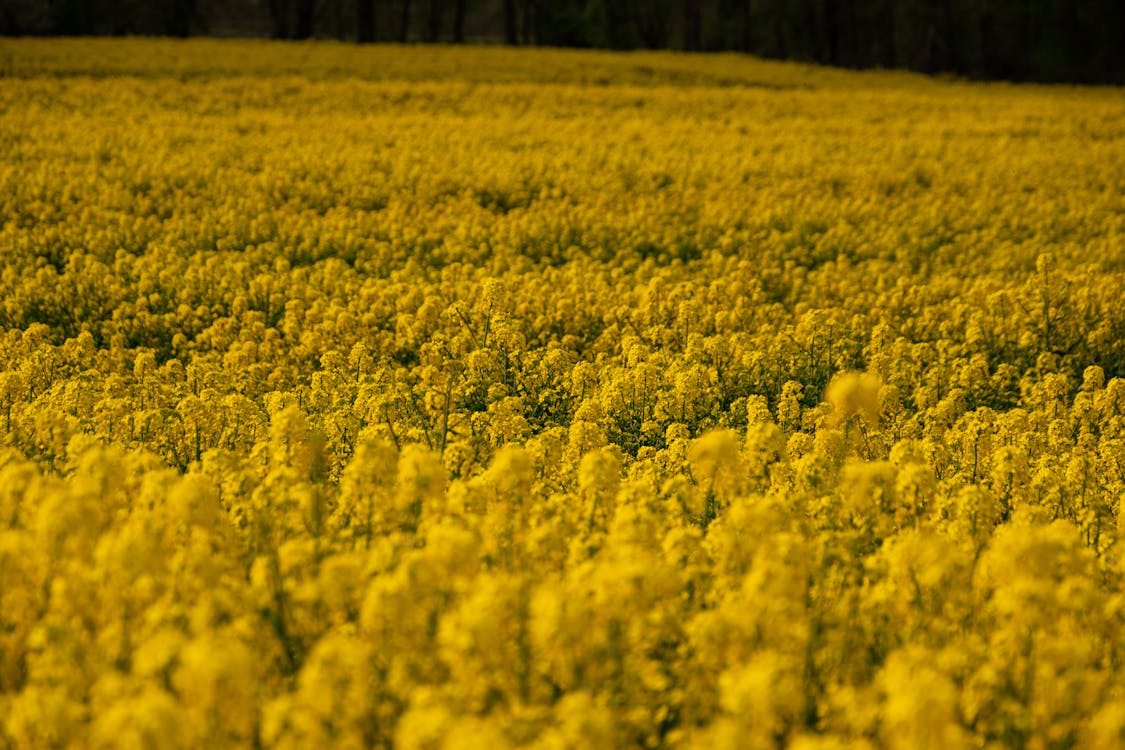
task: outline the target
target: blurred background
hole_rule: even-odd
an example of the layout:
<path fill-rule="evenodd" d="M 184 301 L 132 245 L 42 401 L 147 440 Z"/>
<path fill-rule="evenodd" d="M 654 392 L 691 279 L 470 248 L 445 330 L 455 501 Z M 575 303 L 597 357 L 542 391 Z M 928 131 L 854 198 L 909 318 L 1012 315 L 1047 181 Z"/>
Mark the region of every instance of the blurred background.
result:
<path fill-rule="evenodd" d="M 496 43 L 618 49 L 733 50 L 764 56 L 855 68 L 898 68 L 979 78 L 1060 82 L 1125 83 L 1125 0 L 0 0 L 0 35 L 77 35 L 258 36 L 288 39 L 331 38 L 354 42 Z"/>

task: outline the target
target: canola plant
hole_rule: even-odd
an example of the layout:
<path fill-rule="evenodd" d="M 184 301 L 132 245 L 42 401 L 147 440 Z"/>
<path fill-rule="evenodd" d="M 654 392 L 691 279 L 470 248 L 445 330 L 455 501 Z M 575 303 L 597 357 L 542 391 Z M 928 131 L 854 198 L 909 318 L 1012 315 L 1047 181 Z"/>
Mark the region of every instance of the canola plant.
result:
<path fill-rule="evenodd" d="M 0 748 L 796 748 L 1120 748 L 1125 738 L 1125 97 L 1122 90 L 975 84 L 884 72 L 844 73 L 733 56 L 134 40 L 0 40 Z"/>

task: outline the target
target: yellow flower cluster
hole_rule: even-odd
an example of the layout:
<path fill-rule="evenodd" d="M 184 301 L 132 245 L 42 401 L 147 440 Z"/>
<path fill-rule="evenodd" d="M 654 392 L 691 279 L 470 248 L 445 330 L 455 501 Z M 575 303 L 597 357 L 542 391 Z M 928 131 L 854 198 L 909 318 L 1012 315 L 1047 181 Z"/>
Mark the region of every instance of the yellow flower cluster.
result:
<path fill-rule="evenodd" d="M 0 104 L 0 748 L 798 748 L 1120 747 L 1125 739 L 1125 133 L 1125 95 L 1115 90 L 974 85 L 886 73 L 843 74 L 729 56 L 215 42 L 4 40 Z"/>

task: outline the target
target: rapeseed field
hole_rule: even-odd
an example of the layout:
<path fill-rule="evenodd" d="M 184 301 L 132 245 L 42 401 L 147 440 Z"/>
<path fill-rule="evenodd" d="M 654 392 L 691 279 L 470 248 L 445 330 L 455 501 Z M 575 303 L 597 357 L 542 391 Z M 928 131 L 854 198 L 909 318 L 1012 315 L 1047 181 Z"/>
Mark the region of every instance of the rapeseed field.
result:
<path fill-rule="evenodd" d="M 1118 748 L 1125 742 L 1125 95 L 1118 89 L 972 84 L 884 72 L 846 73 L 732 56 L 213 41 L 1 40 L 0 54 L 0 748 L 798 748 Z"/>

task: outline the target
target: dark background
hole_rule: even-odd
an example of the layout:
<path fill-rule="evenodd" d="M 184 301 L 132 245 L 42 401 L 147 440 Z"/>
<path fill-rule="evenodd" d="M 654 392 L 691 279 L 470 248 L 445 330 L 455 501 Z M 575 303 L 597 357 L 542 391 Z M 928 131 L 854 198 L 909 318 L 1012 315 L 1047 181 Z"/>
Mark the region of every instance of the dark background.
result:
<path fill-rule="evenodd" d="M 360 42 L 480 42 L 622 49 L 735 50 L 766 56 L 858 68 L 901 68 L 979 78 L 1065 82 L 1125 83 L 1125 0 L 0 0 L 0 34 L 273 36 L 279 38 L 332 38 Z"/>

